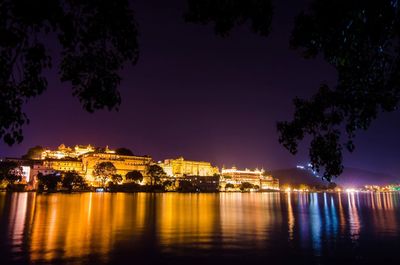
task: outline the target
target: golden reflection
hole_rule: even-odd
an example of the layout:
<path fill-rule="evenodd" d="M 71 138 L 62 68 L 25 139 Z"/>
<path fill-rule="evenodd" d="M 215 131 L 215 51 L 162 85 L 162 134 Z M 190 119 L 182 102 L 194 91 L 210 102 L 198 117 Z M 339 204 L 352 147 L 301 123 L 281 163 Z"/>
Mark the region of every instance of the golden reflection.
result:
<path fill-rule="evenodd" d="M 321 255 L 325 247 L 341 236 L 357 240 L 365 227 L 361 226 L 361 219 L 373 229 L 372 233 L 398 235 L 400 229 L 398 217 L 399 194 L 390 193 L 362 194 L 348 193 L 347 198 L 328 194 L 306 193 L 233 193 L 198 194 L 163 193 L 158 194 L 140 193 L 136 194 L 108 193 L 54 194 L 14 193 L 0 196 L 0 217 L 7 221 L 8 237 L 11 246 L 8 253 L 29 255 L 29 262 L 33 264 L 42 263 L 54 264 L 60 259 L 67 263 L 72 263 L 94 257 L 98 263 L 112 263 L 121 250 L 127 251 L 130 256 L 153 253 L 184 254 L 187 249 L 208 252 L 225 250 L 262 249 L 267 251 L 282 243 L 282 232 L 287 233 L 292 245 L 298 241 L 303 249 L 311 248 L 315 255 Z M 288 243 L 285 236 L 283 242 Z"/>
<path fill-rule="evenodd" d="M 288 222 L 289 240 L 293 240 L 293 235 L 295 219 L 294 216 L 291 201 L 291 193 L 289 192 L 287 193 L 288 211 Z"/>
<path fill-rule="evenodd" d="M 370 192 L 370 196 L 369 199 L 371 202 L 371 208 L 374 209 L 375 209 L 375 195 L 376 197 L 375 193 Z"/>
<path fill-rule="evenodd" d="M 157 216 L 157 229 L 161 246 L 195 244 L 199 248 L 207 248 L 211 246 L 213 236 L 216 232 L 215 230 L 217 226 L 219 207 L 218 197 L 214 194 L 175 194 L 168 193 L 164 194 L 160 194 L 156 210 Z"/>
<path fill-rule="evenodd" d="M 388 193 L 385 193 L 386 198 L 388 206 L 388 209 L 391 210 L 393 209 L 393 198 L 392 194 L 387 192 Z"/>
<path fill-rule="evenodd" d="M 399 229 L 398 225 L 398 221 L 396 217 L 396 207 L 393 206 L 396 205 L 396 200 L 397 194 L 391 193 L 371 193 L 371 197 L 368 198 L 373 201 L 377 200 L 376 207 L 372 207 L 372 212 L 373 220 L 376 231 L 377 234 L 384 233 L 393 233 L 398 231 Z"/>
<path fill-rule="evenodd" d="M 28 198 L 28 193 L 14 193 L 11 204 L 11 213 L 9 221 L 10 227 L 10 231 L 12 243 L 14 247 L 14 251 L 17 252 L 22 250 L 22 245 L 23 239 L 24 229 L 26 218 Z"/>
<path fill-rule="evenodd" d="M 32 261 L 50 261 L 59 257 L 61 252 L 63 258 L 72 260 L 80 257 L 84 257 L 90 254 L 94 255 L 99 254 L 99 259 L 106 261 L 106 255 L 111 249 L 115 240 L 114 236 L 116 231 L 122 230 L 135 235 L 135 231 L 140 231 L 144 223 L 144 208 L 134 205 L 140 203 L 141 195 L 133 196 L 121 194 L 100 194 L 84 193 L 84 194 L 62 195 L 64 194 L 44 195 L 37 196 L 36 208 L 31 229 L 30 249 Z M 134 219 L 127 219 L 126 216 L 137 217 Z"/>
<path fill-rule="evenodd" d="M 388 209 L 388 204 L 386 196 L 386 193 L 382 193 L 382 195 L 383 205 L 384 209 Z"/>
<path fill-rule="evenodd" d="M 220 194 L 221 206 L 221 224 L 223 236 L 223 247 L 227 248 L 238 247 L 240 241 L 244 248 L 245 246 L 245 242 L 250 242 L 251 246 L 246 247 L 261 247 L 272 232 L 274 232 L 275 223 L 281 223 L 282 219 L 280 207 L 280 193 L 249 193 L 245 194 L 239 193 L 224 193 Z"/>
<path fill-rule="evenodd" d="M 341 229 L 340 230 L 342 235 L 344 233 L 346 226 L 346 222 L 345 215 L 342 203 L 341 196 L 343 194 L 339 193 L 338 194 L 338 200 L 339 210 L 340 226 Z"/>
<path fill-rule="evenodd" d="M 377 203 L 377 207 L 378 209 L 382 209 L 383 208 L 381 198 L 381 194 L 382 193 L 378 192 L 376 194 Z"/>

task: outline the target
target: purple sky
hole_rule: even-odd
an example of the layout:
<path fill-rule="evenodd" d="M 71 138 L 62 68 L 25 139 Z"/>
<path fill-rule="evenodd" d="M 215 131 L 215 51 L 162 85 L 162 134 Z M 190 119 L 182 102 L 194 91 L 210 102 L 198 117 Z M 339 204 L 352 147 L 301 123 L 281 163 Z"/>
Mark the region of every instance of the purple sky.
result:
<path fill-rule="evenodd" d="M 293 112 L 292 98 L 296 96 L 306 98 L 313 94 L 322 81 L 335 82 L 335 71 L 322 60 L 306 60 L 301 58 L 299 53 L 288 48 L 289 35 L 295 15 L 305 6 L 301 1 L 277 1 L 271 35 L 265 39 L 252 33 L 248 27 L 241 27 L 234 30 L 228 38 L 222 38 L 215 35 L 211 26 L 194 25 L 185 23 L 182 18 L 185 0 L 165 1 L 132 1 L 140 31 L 140 59 L 135 67 L 126 67 L 123 72 L 123 81 L 121 85 L 122 103 L 119 112 L 98 111 L 94 115 L 84 112 L 77 99 L 72 97 L 69 85 L 60 83 L 55 70 L 49 73 L 49 88 L 43 95 L 32 100 L 24 107 L 32 123 L 24 127 L 25 140 L 20 144 L 10 147 L 0 143 L 0 156 L 21 156 L 30 146 L 41 145 L 54 148 L 62 143 L 69 145 L 81 144 L 108 145 L 112 148 L 124 146 L 132 149 L 137 154 L 149 154 L 156 160 L 181 156 L 195 160 L 208 160 L 219 166 L 258 167 L 273 169 L 292 167 L 299 163 L 307 163 L 307 151 L 304 146 L 297 156 L 291 155 L 277 142 L 276 121 L 290 119 Z M 376 121 L 368 132 L 361 132 L 356 140 L 357 148 L 354 154 L 345 156 L 344 165 L 399 175 L 400 126 L 399 121 L 400 113 L 384 114 Z"/>

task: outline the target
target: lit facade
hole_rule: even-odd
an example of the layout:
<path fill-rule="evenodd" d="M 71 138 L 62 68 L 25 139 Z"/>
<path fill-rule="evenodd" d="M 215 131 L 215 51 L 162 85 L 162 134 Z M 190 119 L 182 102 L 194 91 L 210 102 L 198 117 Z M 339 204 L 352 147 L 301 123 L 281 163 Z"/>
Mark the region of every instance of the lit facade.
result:
<path fill-rule="evenodd" d="M 120 174 L 124 177 L 129 172 L 135 170 L 139 171 L 145 176 L 148 167 L 152 161 L 152 158 L 148 156 L 134 156 L 118 155 L 114 153 L 91 153 L 82 156 L 81 161 L 83 169 L 84 175 L 88 181 L 94 181 L 93 171 L 94 171 L 96 164 L 104 162 L 111 162 L 115 167 L 117 171 L 116 174 Z"/>
<path fill-rule="evenodd" d="M 215 174 L 219 174 L 219 170 L 218 167 L 212 166 L 210 162 L 198 161 L 190 161 L 186 160 L 182 157 L 175 159 L 167 159 L 162 163 L 159 164 L 164 170 L 167 175 L 173 177 L 196 176 L 212 176 Z"/>
<path fill-rule="evenodd" d="M 223 168 L 221 172 L 221 179 L 223 183 L 228 184 L 239 185 L 246 182 L 259 187 L 262 190 L 279 190 L 279 180 L 269 175 L 266 175 L 264 170 L 255 169 L 255 170 L 246 169 L 244 170 L 239 170 L 235 167 L 231 167 L 233 168 L 227 169 Z"/>
<path fill-rule="evenodd" d="M 45 149 L 42 153 L 41 157 L 43 160 L 46 159 L 56 159 L 73 158 L 77 158 L 85 154 L 96 151 L 95 150 L 95 148 L 90 145 L 90 144 L 86 146 L 84 145 L 77 145 L 73 148 L 66 146 L 62 144 L 55 150 Z"/>
<path fill-rule="evenodd" d="M 36 174 L 40 172 L 60 172 L 75 171 L 84 177 L 89 183 L 93 183 L 95 180 L 93 174 L 96 164 L 104 162 L 111 162 L 116 168 L 116 174 L 120 174 L 124 177 L 129 172 L 135 170 L 139 170 L 145 177 L 147 168 L 152 161 L 152 158 L 148 156 L 129 156 L 116 154 L 114 150 L 110 150 L 108 146 L 103 149 L 96 148 L 90 145 L 76 145 L 73 149 L 62 144 L 55 150 L 46 149 L 42 154 L 42 161 L 36 167 L 31 174 Z"/>
<path fill-rule="evenodd" d="M 220 177 L 216 175 L 214 176 L 187 176 L 178 180 L 178 186 L 181 186 L 179 182 L 183 181 L 187 181 L 192 184 L 192 189 L 190 190 L 182 190 L 185 191 L 192 191 L 211 192 L 215 192 L 219 190 Z"/>
<path fill-rule="evenodd" d="M 84 177 L 89 184 L 96 185 L 96 180 L 93 173 L 97 164 L 104 162 L 109 162 L 113 164 L 116 169 L 116 174 L 122 175 L 123 179 L 128 172 L 136 170 L 140 172 L 145 177 L 141 184 L 145 184 L 149 182 L 149 176 L 147 176 L 147 170 L 150 165 L 154 163 L 150 156 L 118 155 L 115 151 L 108 148 L 97 148 L 90 145 L 77 145 L 72 148 L 62 144 L 54 151 L 47 149 L 42 154 L 42 160 L 27 160 L 15 159 L 20 165 L 30 167 L 24 170 L 26 176 L 27 182 L 35 180 L 38 173 L 47 174 L 58 172 L 63 172 L 74 171 Z M 234 167 L 229 169 L 223 168 L 220 177 L 215 175 L 220 175 L 219 167 L 213 166 L 210 162 L 185 160 L 182 156 L 176 159 L 167 159 L 162 162 L 158 162 L 158 165 L 162 167 L 167 176 L 164 180 L 178 181 L 187 177 L 196 177 L 189 180 L 199 186 L 210 186 L 213 190 L 215 185 L 223 187 L 227 184 L 234 184 L 236 189 L 243 183 L 247 182 L 256 186 L 261 190 L 279 190 L 279 180 L 265 173 L 263 169 L 248 170 L 250 169 L 240 170 Z M 203 178 L 205 177 L 215 177 L 213 178 Z M 217 182 L 214 178 L 218 178 Z M 173 178 L 179 178 L 174 180 Z"/>
<path fill-rule="evenodd" d="M 274 178 L 270 175 L 268 176 L 263 176 L 260 181 L 260 186 L 261 190 L 279 190 L 279 179 L 275 178 Z"/>
<path fill-rule="evenodd" d="M 43 164 L 45 168 L 50 168 L 56 171 L 75 171 L 80 174 L 84 174 L 84 170 L 82 162 L 80 159 L 51 159 L 49 160 L 45 160 L 44 159 Z"/>

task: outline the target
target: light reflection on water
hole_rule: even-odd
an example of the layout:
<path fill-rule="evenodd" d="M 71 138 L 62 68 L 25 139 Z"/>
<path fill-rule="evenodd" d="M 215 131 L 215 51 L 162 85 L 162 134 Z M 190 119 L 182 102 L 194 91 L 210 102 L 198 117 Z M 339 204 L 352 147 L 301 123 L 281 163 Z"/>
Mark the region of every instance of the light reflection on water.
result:
<path fill-rule="evenodd" d="M 314 263 L 323 263 L 326 257 L 352 262 L 355 255 L 359 259 L 375 258 L 369 251 L 372 242 L 379 243 L 378 253 L 382 254 L 380 247 L 399 248 L 400 222 L 399 193 L 345 193 L 341 194 L 321 193 L 231 193 L 209 194 L 183 194 L 175 193 L 153 194 L 93 193 L 44 195 L 32 193 L 0 193 L 0 255 L 7 258 L 7 263 L 39 263 L 58 264 L 119 263 L 133 256 L 138 257 L 144 263 L 159 262 L 170 263 L 192 257 L 203 257 L 209 264 L 221 258 L 233 257 L 233 264 L 238 256 L 247 255 L 255 260 L 269 258 L 273 261 L 290 261 L 300 258 Z"/>

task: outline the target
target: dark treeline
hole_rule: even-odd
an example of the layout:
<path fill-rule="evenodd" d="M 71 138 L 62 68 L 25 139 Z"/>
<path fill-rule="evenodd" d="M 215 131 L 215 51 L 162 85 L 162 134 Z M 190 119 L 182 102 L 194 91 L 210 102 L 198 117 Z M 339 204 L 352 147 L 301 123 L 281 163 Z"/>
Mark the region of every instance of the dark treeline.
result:
<path fill-rule="evenodd" d="M 322 83 L 312 99 L 294 99 L 295 111 L 293 121 L 278 122 L 279 142 L 293 154 L 297 153 L 299 143 L 307 136 L 311 137 L 309 152 L 311 163 L 315 170 L 323 172 L 323 177 L 329 180 L 343 173 L 342 158 L 344 149 L 351 152 L 355 149 L 354 138 L 359 130 L 367 130 L 380 113 L 397 110 L 399 102 L 399 59 L 400 21 L 398 1 L 312 0 L 296 18 L 290 41 L 291 47 L 300 51 L 300 56 L 311 59 L 320 56 L 336 69 L 338 77 L 337 84 L 333 86 Z M 60 47 L 59 79 L 71 85 L 72 94 L 77 97 L 86 111 L 91 112 L 100 109 L 117 109 L 121 101 L 118 87 L 122 78 L 119 72 L 127 62 L 135 64 L 139 56 L 138 30 L 133 11 L 127 0 L 90 1 L 52 0 L 33 1 L 27 0 L 1 0 L 0 8 L 0 138 L 9 145 L 23 141 L 22 128 L 29 120 L 22 108 L 24 103 L 34 97 L 42 94 L 47 89 L 47 81 L 43 71 L 54 66 L 46 39 L 47 34 L 55 34 Z M 184 18 L 188 23 L 213 24 L 216 34 L 226 38 L 233 27 L 246 24 L 257 34 L 267 37 L 271 29 L 271 22 L 274 18 L 274 1 L 246 0 L 188 0 Z"/>

